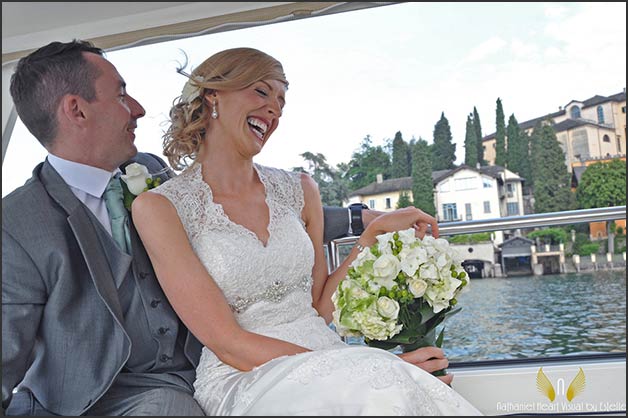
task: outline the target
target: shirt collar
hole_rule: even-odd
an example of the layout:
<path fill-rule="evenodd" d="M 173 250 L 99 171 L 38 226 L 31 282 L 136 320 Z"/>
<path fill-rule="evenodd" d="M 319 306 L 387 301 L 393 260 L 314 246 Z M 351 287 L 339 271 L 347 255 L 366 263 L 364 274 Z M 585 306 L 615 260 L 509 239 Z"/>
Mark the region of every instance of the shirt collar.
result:
<path fill-rule="evenodd" d="M 59 157 L 52 154 L 48 154 L 47 158 L 49 162 L 69 186 L 83 191 L 95 197 L 100 198 L 104 192 L 112 176 L 121 171 L 118 167 L 113 173 L 99 168 L 68 160 Z"/>

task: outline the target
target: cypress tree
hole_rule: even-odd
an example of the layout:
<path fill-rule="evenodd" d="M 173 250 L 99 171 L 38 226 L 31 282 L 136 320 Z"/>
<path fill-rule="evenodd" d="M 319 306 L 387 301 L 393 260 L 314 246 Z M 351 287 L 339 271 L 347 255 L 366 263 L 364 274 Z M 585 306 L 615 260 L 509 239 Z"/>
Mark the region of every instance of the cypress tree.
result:
<path fill-rule="evenodd" d="M 523 139 L 521 137 L 521 132 L 517 121 L 513 113 L 509 118 L 507 127 L 506 129 L 508 146 L 506 152 L 506 163 L 509 170 L 519 174 L 521 174 L 521 165 L 524 157 L 524 150 L 522 146 Z"/>
<path fill-rule="evenodd" d="M 574 209 L 575 199 L 570 187 L 570 176 L 565 163 L 565 156 L 559 144 L 554 130 L 550 123 L 537 123 L 532 135 L 532 171 L 534 186 L 534 208 L 536 213 L 554 212 Z"/>
<path fill-rule="evenodd" d="M 496 104 L 496 150 L 495 165 L 505 166 L 506 162 L 506 141 L 505 118 L 502 105 L 500 97 L 498 98 Z"/>
<path fill-rule="evenodd" d="M 465 141 L 464 145 L 465 147 L 465 164 L 474 168 L 478 162 L 477 146 L 477 142 L 476 133 L 472 117 L 472 114 L 468 115 L 466 124 Z"/>
<path fill-rule="evenodd" d="M 484 158 L 483 138 L 481 124 L 479 115 L 475 106 L 474 105 L 473 114 L 473 124 L 477 141 L 476 143 L 477 149 L 477 160 L 482 166 L 487 164 Z"/>
<path fill-rule="evenodd" d="M 409 152 L 408 145 L 403 139 L 400 131 L 398 131 L 395 136 L 392 142 L 392 165 L 391 170 L 392 178 L 400 178 L 409 176 L 411 172 L 410 162 L 408 156 Z"/>
<path fill-rule="evenodd" d="M 432 164 L 430 148 L 425 140 L 419 138 L 412 148 L 412 183 L 413 205 L 418 208 L 435 217 L 436 212 L 434 204 L 434 194 L 432 176 Z"/>
<path fill-rule="evenodd" d="M 433 168 L 435 170 L 448 169 L 454 168 L 455 154 L 456 145 L 452 141 L 452 136 L 450 127 L 448 121 L 442 112 L 440 120 L 436 124 L 434 130 L 434 138 L 432 148 L 432 154 Z"/>

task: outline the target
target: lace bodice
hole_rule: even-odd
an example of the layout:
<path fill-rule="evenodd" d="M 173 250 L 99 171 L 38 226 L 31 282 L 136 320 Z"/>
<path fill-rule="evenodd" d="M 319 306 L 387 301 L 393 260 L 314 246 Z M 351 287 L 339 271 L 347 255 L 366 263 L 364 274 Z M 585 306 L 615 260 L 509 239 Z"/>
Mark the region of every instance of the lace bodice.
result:
<path fill-rule="evenodd" d="M 317 313 L 312 307 L 311 287 L 314 258 L 313 247 L 300 215 L 305 202 L 299 174 L 259 165 L 254 165 L 258 175 L 265 188 L 270 217 L 268 229 L 270 234 L 266 247 L 253 232 L 229 219 L 220 204 L 214 202 L 210 186 L 203 180 L 201 166 L 197 164 L 151 191 L 166 196 L 175 207 L 195 252 L 211 276 L 221 288 L 239 323 L 245 329 L 306 345 L 313 349 L 340 341 L 334 333 L 325 334 L 322 342 L 319 336 L 310 335 L 294 323 L 317 318 Z"/>

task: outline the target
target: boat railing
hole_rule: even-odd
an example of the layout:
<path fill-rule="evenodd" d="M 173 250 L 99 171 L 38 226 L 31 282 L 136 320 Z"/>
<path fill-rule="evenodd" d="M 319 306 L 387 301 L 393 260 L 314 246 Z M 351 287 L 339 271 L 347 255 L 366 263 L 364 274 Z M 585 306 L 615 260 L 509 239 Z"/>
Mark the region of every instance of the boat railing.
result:
<path fill-rule="evenodd" d="M 485 232 L 491 232 L 503 230 L 511 230 L 575 224 L 626 219 L 626 205 L 608 207 L 533 214 L 467 221 L 439 223 L 439 235 L 444 236 Z M 334 239 L 327 244 L 328 258 L 328 266 L 332 272 L 342 261 L 339 248 L 355 244 L 359 237 L 353 236 Z"/>

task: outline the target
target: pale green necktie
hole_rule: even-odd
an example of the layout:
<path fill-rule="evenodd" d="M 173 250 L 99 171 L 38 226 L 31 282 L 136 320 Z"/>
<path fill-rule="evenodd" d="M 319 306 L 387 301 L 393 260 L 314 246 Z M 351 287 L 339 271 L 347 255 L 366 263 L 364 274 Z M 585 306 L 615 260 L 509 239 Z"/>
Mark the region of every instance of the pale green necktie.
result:
<path fill-rule="evenodd" d="M 112 237 L 121 250 L 129 254 L 131 253 L 130 234 L 128 223 L 128 212 L 123 203 L 123 192 L 119 177 L 114 175 L 111 179 L 103 195 L 111 223 Z"/>

